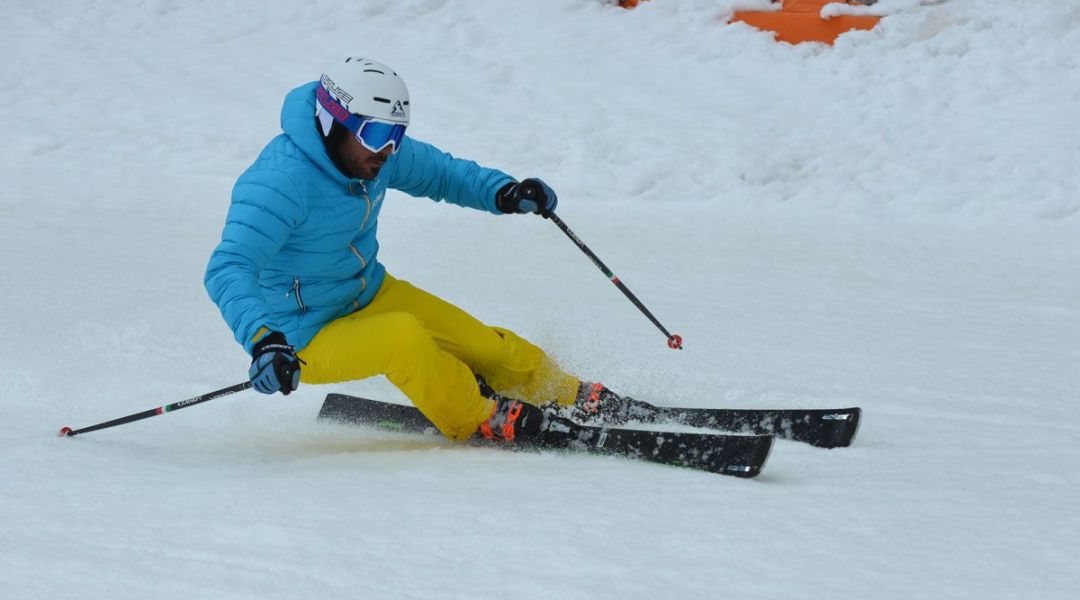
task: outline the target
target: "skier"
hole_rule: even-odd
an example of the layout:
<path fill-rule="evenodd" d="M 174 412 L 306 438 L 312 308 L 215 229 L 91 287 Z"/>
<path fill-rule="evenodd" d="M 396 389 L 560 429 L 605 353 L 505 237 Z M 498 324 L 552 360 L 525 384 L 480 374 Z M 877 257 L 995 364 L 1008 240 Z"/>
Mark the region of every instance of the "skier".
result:
<path fill-rule="evenodd" d="M 476 435 L 508 441 L 542 436 L 548 407 L 569 416 L 588 417 L 612 407 L 618 397 L 601 385 L 586 383 L 563 371 L 543 350 L 507 329 L 485 325 L 458 307 L 389 274 L 377 259 L 376 225 L 387 188 L 498 214 L 538 214 L 547 217 L 557 207 L 557 196 L 546 183 L 533 177 L 519 181 L 502 172 L 454 157 L 405 134 L 411 109 L 406 85 L 394 71 L 381 63 L 353 56 L 330 66 L 319 80 L 296 88 L 286 96 L 281 115 L 283 133 L 274 138 L 236 182 L 221 241 L 211 255 L 203 283 L 236 338 L 252 356 L 248 377 L 258 392 L 290 394 L 300 383 L 331 383 L 385 374 L 448 438 L 461 439 Z"/>

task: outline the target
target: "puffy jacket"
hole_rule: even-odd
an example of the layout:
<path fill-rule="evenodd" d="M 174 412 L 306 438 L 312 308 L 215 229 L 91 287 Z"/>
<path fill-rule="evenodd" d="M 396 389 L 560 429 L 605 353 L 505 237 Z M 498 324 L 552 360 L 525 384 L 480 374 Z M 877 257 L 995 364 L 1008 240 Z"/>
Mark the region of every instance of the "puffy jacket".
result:
<path fill-rule="evenodd" d="M 316 81 L 290 91 L 280 113 L 283 133 L 272 140 L 236 182 L 221 240 L 210 258 L 203 283 L 237 339 L 250 354 L 255 334 L 263 327 L 283 332 L 290 343 L 301 350 L 326 323 L 367 306 L 381 285 L 386 270 L 378 261 L 377 222 L 387 188 L 499 214 L 495 204 L 496 192 L 513 178 L 497 170 L 482 168 L 474 162 L 455 158 L 426 143 L 405 137 L 399 151 L 390 157 L 374 180 L 350 179 L 338 170 L 325 150 L 314 116 Z"/>

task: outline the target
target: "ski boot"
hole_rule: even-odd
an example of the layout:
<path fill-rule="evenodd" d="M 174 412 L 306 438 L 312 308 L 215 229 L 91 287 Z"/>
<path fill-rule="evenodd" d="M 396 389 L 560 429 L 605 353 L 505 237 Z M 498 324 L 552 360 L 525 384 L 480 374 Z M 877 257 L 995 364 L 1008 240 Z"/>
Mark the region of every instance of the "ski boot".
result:
<path fill-rule="evenodd" d="M 479 426 L 478 433 L 487 440 L 497 440 L 508 443 L 512 443 L 518 441 L 526 443 L 540 443 L 546 430 L 547 418 L 544 412 L 539 408 L 521 401 L 501 397 L 496 394 L 493 398 L 495 405 L 491 416 Z"/>
<path fill-rule="evenodd" d="M 654 407 L 646 403 L 627 397 L 620 396 L 602 384 L 582 381 L 574 405 L 558 407 L 559 415 L 577 422 L 590 425 L 620 425 L 632 420 L 637 421 L 649 422 L 655 411 Z"/>
<path fill-rule="evenodd" d="M 491 399 L 497 395 L 495 391 L 486 381 L 484 377 L 478 374 L 474 374 L 480 393 L 483 397 Z"/>
<path fill-rule="evenodd" d="M 652 405 L 627 397 L 620 396 L 602 384 L 582 381 L 580 385 L 575 401 L 572 405 L 562 406 L 554 402 L 542 405 L 542 409 L 550 421 L 565 419 L 587 425 L 621 425 L 629 421 L 654 422 L 657 409 Z M 481 375 L 476 376 L 480 392 L 484 397 L 498 400 L 501 396 L 490 387 Z"/>

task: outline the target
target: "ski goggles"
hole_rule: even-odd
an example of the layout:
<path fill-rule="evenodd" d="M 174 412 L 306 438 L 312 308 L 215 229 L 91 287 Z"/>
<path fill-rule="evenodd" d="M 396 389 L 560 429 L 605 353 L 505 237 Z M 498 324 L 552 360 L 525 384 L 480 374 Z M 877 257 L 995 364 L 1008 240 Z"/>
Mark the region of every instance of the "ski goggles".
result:
<path fill-rule="evenodd" d="M 382 120 L 367 116 L 350 113 L 339 103 L 320 85 L 316 89 L 316 95 L 320 107 L 354 135 L 364 148 L 374 153 L 380 152 L 389 145 L 392 153 L 396 153 L 400 148 L 407 125 Z"/>

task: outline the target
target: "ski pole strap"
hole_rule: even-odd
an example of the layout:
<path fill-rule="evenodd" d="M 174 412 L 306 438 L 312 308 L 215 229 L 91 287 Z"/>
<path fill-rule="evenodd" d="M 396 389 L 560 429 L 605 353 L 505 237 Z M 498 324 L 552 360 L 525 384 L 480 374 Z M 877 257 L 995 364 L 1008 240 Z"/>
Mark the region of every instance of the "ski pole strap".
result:
<path fill-rule="evenodd" d="M 576 234 L 553 211 L 548 216 L 578 247 L 639 310 L 667 337 L 667 346 L 673 349 L 683 350 L 682 339 L 680 335 L 670 333 L 644 305 Z"/>

